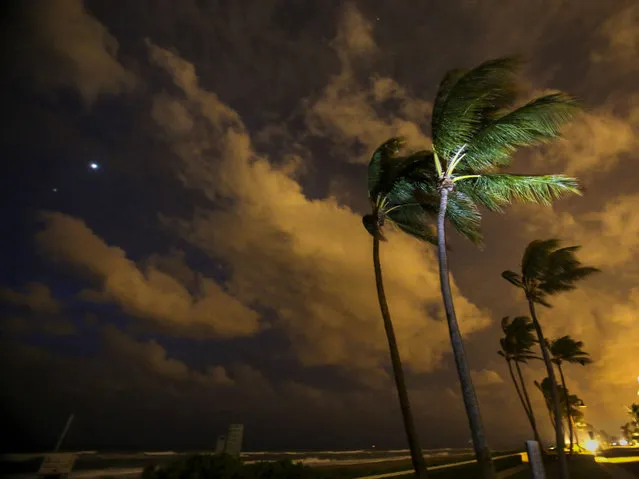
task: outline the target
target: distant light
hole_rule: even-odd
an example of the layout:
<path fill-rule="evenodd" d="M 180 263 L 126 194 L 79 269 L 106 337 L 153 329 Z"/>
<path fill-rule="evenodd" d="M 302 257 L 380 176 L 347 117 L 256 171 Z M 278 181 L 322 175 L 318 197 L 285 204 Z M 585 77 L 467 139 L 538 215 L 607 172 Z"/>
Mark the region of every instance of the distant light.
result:
<path fill-rule="evenodd" d="M 56 193 L 58 190 L 57 188 L 52 188 L 52 192 Z"/>
<path fill-rule="evenodd" d="M 585 446 L 585 448 L 589 451 L 594 453 L 599 447 L 599 442 L 591 439 L 591 440 L 586 441 Z"/>
<path fill-rule="evenodd" d="M 93 162 L 91 163 L 89 164 L 91 165 L 89 165 L 91 169 L 96 170 L 100 167 L 99 166 L 97 163 Z"/>
<path fill-rule="evenodd" d="M 626 446 L 628 445 L 628 441 L 626 439 L 622 439 L 619 441 L 619 445 L 622 446 Z"/>

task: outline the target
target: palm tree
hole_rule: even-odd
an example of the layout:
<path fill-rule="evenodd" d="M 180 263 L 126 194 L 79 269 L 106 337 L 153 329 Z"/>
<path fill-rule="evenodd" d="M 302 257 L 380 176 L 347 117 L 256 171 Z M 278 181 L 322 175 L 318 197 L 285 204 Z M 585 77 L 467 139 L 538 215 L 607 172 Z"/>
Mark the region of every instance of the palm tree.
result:
<path fill-rule="evenodd" d="M 500 340 L 501 350 L 497 353 L 506 360 L 511 378 L 515 386 L 518 395 L 530 423 L 536 441 L 543 447 L 536 425 L 536 421 L 523 376 L 520 367 L 520 363 L 527 363 L 528 359 L 538 359 L 531 349 L 535 342 L 533 330 L 534 326 L 527 316 L 515 317 L 511 322 L 507 316 L 502 319 L 502 329 L 505 334 Z M 515 379 L 512 363 L 515 364 L 519 380 Z"/>
<path fill-rule="evenodd" d="M 513 154 L 518 148 L 540 144 L 558 137 L 560 128 L 578 113 L 579 108 L 573 98 L 561 93 L 543 96 L 513 110 L 518 91 L 516 78 L 519 62 L 509 57 L 486 62 L 471 70 L 453 70 L 446 74 L 438 89 L 433 107 L 431 126 L 433 151 L 423 151 L 397 162 L 386 176 L 381 158 L 369 172 L 369 196 L 373 205 L 373 214 L 364 218 L 366 229 L 378 240 L 384 239 L 380 230 L 388 216 L 403 231 L 427 241 L 433 241 L 431 229 L 420 223 L 415 227 L 408 218 L 418 215 L 419 211 L 436 217 L 438 259 L 440 270 L 440 283 L 452 347 L 477 459 L 485 479 L 495 478 L 495 474 L 453 304 L 447 259 L 445 224 L 446 217 L 458 232 L 475 243 L 481 243 L 479 206 L 498 212 L 515 200 L 549 205 L 554 199 L 566 194 L 579 192 L 576 180 L 562 175 L 518 175 L 495 173 L 511 164 Z"/>
<path fill-rule="evenodd" d="M 384 289 L 379 251 L 380 241 L 386 240 L 381 229 L 387 221 L 410 235 L 433 243 L 434 237 L 431 231 L 430 221 L 411 193 L 412 189 L 398 179 L 414 161 L 397 157 L 404 142 L 402 138 L 392 138 L 377 148 L 369 164 L 368 184 L 369 198 L 372 208 L 372 214 L 363 216 L 363 224 L 373 238 L 373 259 L 377 290 L 379 303 L 389 347 L 391 362 L 413 466 L 417 478 L 427 478 L 426 466 L 415 426 L 396 338 Z"/>
<path fill-rule="evenodd" d="M 524 291 L 538 339 L 549 380 L 550 393 L 555 417 L 561 417 L 560 408 L 560 398 L 556 384 L 556 378 L 546 340 L 536 313 L 535 304 L 551 307 L 548 301 L 548 297 L 558 293 L 575 289 L 576 282 L 600 270 L 592 267 L 583 266 L 577 259 L 575 254 L 580 247 L 574 246 L 559 248 L 560 242 L 556 239 L 532 241 L 527 247 L 524 253 L 521 265 L 521 274 L 507 270 L 502 273 L 503 278 Z M 556 421 L 555 427 L 557 448 L 560 461 L 560 470 L 563 478 L 568 478 L 564 447 L 564 435 L 561 421 Z"/>
<path fill-rule="evenodd" d="M 569 423 L 571 448 L 573 447 L 573 437 L 575 442 L 579 447 L 579 439 L 577 434 L 576 425 L 583 423 L 584 415 L 582 409 L 584 407 L 584 402 L 576 395 L 568 393 L 567 389 L 563 385 L 564 397 L 564 403 L 566 414 L 567 423 Z"/>
<path fill-rule="evenodd" d="M 575 340 L 569 336 L 564 336 L 550 342 L 549 351 L 552 357 L 551 361 L 556 365 L 560 374 L 561 382 L 565 394 L 567 394 L 566 384 L 562 366 L 563 362 L 578 364 L 584 366 L 593 362 L 587 352 L 583 351 L 583 342 Z M 573 450 L 573 428 L 572 421 L 568 421 L 570 444 L 570 453 L 572 456 Z M 564 402 L 567 408 L 571 406 L 568 397 L 564 397 Z M 569 413 L 567 411 L 568 417 L 571 417 Z"/>
<path fill-rule="evenodd" d="M 631 417 L 632 422 L 637 426 L 639 426 L 639 404 L 637 403 L 633 403 L 628 408 L 628 413 Z"/>
<path fill-rule="evenodd" d="M 567 193 L 578 193 L 577 180 L 560 175 L 544 175 L 530 176 L 495 173 L 511 164 L 513 154 L 518 148 L 532 146 L 557 138 L 563 125 L 578 113 L 579 108 L 573 98 L 561 93 L 539 97 L 518 108 L 513 110 L 518 92 L 516 76 L 520 61 L 510 58 L 502 58 L 486 62 L 469 71 L 453 70 L 446 74 L 438 89 L 434 102 L 431 123 L 434 166 L 421 172 L 428 180 L 423 183 L 424 193 L 430 197 L 435 193 L 439 198 L 437 222 L 437 244 L 441 289 L 453 351 L 475 450 L 484 478 L 496 477 L 489 450 L 455 312 L 450 283 L 446 245 L 445 221 L 447 217 L 458 231 L 475 243 L 481 242 L 479 205 L 497 212 L 515 200 L 545 204 Z"/>
<path fill-rule="evenodd" d="M 632 440 L 632 436 L 634 429 L 635 429 L 633 424 L 629 422 L 621 426 L 622 434 L 623 438 L 627 440 L 629 444 L 630 444 Z"/>
<path fill-rule="evenodd" d="M 552 387 L 551 379 L 547 377 L 540 383 L 535 380 L 534 383 L 538 390 L 542 393 L 546 406 L 551 424 L 554 430 L 556 430 L 556 420 L 557 416 L 553 407 L 553 400 L 551 391 Z"/>

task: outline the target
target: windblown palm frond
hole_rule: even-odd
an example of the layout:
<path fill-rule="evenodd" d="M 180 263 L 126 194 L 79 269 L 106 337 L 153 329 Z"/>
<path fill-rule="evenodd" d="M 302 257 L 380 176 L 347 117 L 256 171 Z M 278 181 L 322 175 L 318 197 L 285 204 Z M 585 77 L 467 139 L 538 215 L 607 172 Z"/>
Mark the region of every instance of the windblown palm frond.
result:
<path fill-rule="evenodd" d="M 538 98 L 515 110 L 486 124 L 472 139 L 469 143 L 464 161 L 464 168 L 479 172 L 488 171 L 498 167 L 504 167 L 509 165 L 511 161 L 511 156 L 518 148 L 533 146 L 557 138 L 560 133 L 561 127 L 571 120 L 580 112 L 580 108 L 575 99 L 563 93 L 557 93 Z"/>
<path fill-rule="evenodd" d="M 369 190 L 374 198 L 379 191 L 392 191 L 391 182 L 396 181 L 399 189 L 392 199 L 394 203 L 413 202 L 422 205 L 429 214 L 436 215 L 441 188 L 445 185 L 449 192 L 447 196 L 447 218 L 458 232 L 476 244 L 480 244 L 482 239 L 480 228 L 481 214 L 480 207 L 502 212 L 503 207 L 515 201 L 530 202 L 546 205 L 566 194 L 580 194 L 576 179 L 560 175 L 523 175 L 499 174 L 496 170 L 509 165 L 511 156 L 518 148 L 532 146 L 558 137 L 562 126 L 580 110 L 574 98 L 562 93 L 542 96 L 512 111 L 519 91 L 516 74 L 521 62 L 515 58 L 500 58 L 483 63 L 472 70 L 453 70 L 447 73 L 439 86 L 434 103 L 431 124 L 433 151 L 423 152 L 397 160 L 397 139 L 390 140 L 378 149 L 369 166 Z M 420 198 L 416 202 L 412 195 L 412 188 L 418 186 Z"/>
<path fill-rule="evenodd" d="M 558 248 L 560 244 L 560 240 L 555 238 L 544 240 L 534 240 L 529 243 L 524 252 L 522 260 L 522 276 L 529 278 L 537 278 L 544 274 L 546 267 L 546 261 L 552 252 Z"/>
<path fill-rule="evenodd" d="M 512 105 L 517 96 L 517 85 L 514 75 L 522 62 L 513 58 L 502 58 L 488 61 L 467 72 L 454 71 L 447 74 L 438 91 L 434 105 L 432 121 L 432 139 L 435 152 L 443 159 L 449 158 L 462 145 L 469 143 L 478 130 L 498 112 Z"/>
<path fill-rule="evenodd" d="M 436 245 L 437 239 L 435 227 L 432 221 L 432 216 L 426 213 L 420 205 L 408 205 L 392 211 L 387 214 L 387 218 L 398 228 L 409 235 L 421 240 Z"/>
<path fill-rule="evenodd" d="M 569 336 L 564 336 L 551 341 L 550 340 L 549 350 L 553 358 L 552 361 L 557 364 L 561 364 L 563 362 L 574 363 L 582 365 L 586 365 L 592 363 L 589 353 L 582 350 L 584 342 L 575 340 Z"/>
<path fill-rule="evenodd" d="M 382 191 L 388 191 L 393 185 L 395 166 L 394 164 L 405 141 L 403 138 L 395 137 L 388 140 L 378 147 L 373 154 L 368 166 L 368 185 L 369 197 L 372 201 Z"/>
<path fill-rule="evenodd" d="M 509 270 L 502 272 L 502 277 L 517 287 L 524 290 L 528 299 L 547 307 L 551 307 L 548 301 L 548 297 L 561 292 L 576 289 L 576 282 L 601 270 L 588 266 L 583 266 L 576 256 L 580 246 L 559 247 L 560 243 L 559 239 L 549 239 L 547 240 L 534 240 L 527 247 L 522 258 L 521 274 Z"/>
<path fill-rule="evenodd" d="M 464 193 L 481 205 L 492 211 L 502 211 L 502 207 L 515 201 L 550 205 L 554 199 L 558 199 L 568 193 L 580 194 L 578 184 L 575 179 L 561 175 L 522 175 L 500 174 L 485 174 L 459 183 L 458 190 Z"/>
<path fill-rule="evenodd" d="M 502 318 L 502 329 L 505 335 L 500 341 L 501 350 L 497 353 L 509 360 L 526 363 L 528 359 L 539 359 L 531 349 L 535 343 L 534 326 L 529 318 L 525 316 L 516 317 L 511 321 L 509 317 Z"/>
<path fill-rule="evenodd" d="M 425 150 L 416 152 L 406 156 L 397 156 L 404 143 L 400 138 L 392 138 L 380 146 L 374 153 L 369 166 L 369 197 L 374 210 L 373 214 L 365 215 L 363 219 L 364 226 L 371 235 L 379 235 L 380 240 L 384 238 L 381 230 L 386 221 L 390 223 L 409 235 L 430 243 L 436 244 L 434 221 L 439 209 L 438 191 L 433 159 L 433 152 Z M 475 243 L 481 243 L 480 223 L 481 215 L 474 202 L 462 192 L 454 192 L 450 199 L 447 217 L 460 233 Z"/>

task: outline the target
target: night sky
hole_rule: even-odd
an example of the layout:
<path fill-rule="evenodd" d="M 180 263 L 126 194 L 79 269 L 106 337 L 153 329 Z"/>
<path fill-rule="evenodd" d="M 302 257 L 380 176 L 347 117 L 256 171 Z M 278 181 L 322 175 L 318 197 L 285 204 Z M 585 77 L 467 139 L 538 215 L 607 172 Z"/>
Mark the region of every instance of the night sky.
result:
<path fill-rule="evenodd" d="M 524 246 L 534 238 L 556 237 L 584 246 L 579 258 L 604 270 L 574 292 L 555 298 L 553 308 L 539 312 L 548 337 L 569 334 L 584 342 L 595 363 L 566 368 L 568 387 L 587 403 L 586 421 L 614 435 L 626 420 L 624 405 L 636 400 L 639 296 L 639 194 L 636 171 L 639 142 L 639 6 L 635 0 L 405 0 L 389 1 L 199 0 L 21 0 L 4 16 L 0 204 L 0 435 L 4 451 L 51 449 L 69 412 L 77 416 L 65 443 L 69 449 L 207 449 L 230 421 L 245 423 L 245 449 L 404 448 L 405 441 L 374 284 L 370 237 L 360 223 L 367 210 L 366 164 L 374 147 L 392 136 L 403 134 L 415 150 L 429 147 L 430 104 L 441 76 L 452 67 L 470 67 L 498 55 L 521 54 L 528 60 L 521 77 L 531 97 L 557 88 L 574 94 L 587 106 L 586 113 L 553 145 L 518 153 L 513 171 L 566 173 L 580 177 L 586 195 L 557 202 L 554 208 L 516 206 L 503 215 L 485 214 L 486 245 L 480 250 L 452 232 L 450 257 L 457 309 L 491 447 L 518 447 L 531 433 L 498 349 L 501 317 L 528 313 L 522 297 L 499 276 L 504 269 L 517 269 Z M 381 250 L 386 284 L 423 447 L 466 447 L 470 436 L 450 351 L 433 250 L 395 232 Z M 542 399 L 531 382 L 545 377 L 541 363 L 525 369 L 543 436 L 552 437 Z"/>

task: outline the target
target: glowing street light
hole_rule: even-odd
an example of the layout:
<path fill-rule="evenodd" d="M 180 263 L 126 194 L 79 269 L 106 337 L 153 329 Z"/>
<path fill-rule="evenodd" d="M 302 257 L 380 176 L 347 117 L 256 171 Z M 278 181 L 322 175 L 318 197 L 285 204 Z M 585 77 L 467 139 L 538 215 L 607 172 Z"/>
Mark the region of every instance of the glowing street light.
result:
<path fill-rule="evenodd" d="M 585 448 L 589 451 L 593 453 L 597 451 L 599 448 L 599 442 L 593 439 L 591 439 L 585 442 Z"/>

